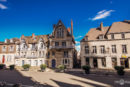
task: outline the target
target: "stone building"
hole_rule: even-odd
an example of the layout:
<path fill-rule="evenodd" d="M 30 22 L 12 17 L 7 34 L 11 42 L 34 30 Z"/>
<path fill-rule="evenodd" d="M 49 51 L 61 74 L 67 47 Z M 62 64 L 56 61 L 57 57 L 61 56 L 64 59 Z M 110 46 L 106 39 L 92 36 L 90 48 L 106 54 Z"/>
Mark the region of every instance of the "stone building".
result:
<path fill-rule="evenodd" d="M 10 40 L 5 40 L 5 42 L 0 42 L 0 63 L 3 63 L 7 65 L 8 66 L 12 64 L 14 64 L 17 66 L 21 66 L 25 64 L 29 64 L 32 66 L 40 66 L 41 64 L 45 64 L 49 67 L 53 67 L 54 68 L 59 66 L 60 65 L 64 65 L 68 68 L 73 68 L 73 67 L 76 63 L 76 57 L 77 53 L 75 47 L 75 43 L 73 33 L 73 23 L 71 20 L 71 30 L 70 28 L 66 29 L 66 28 L 62 22 L 60 21 L 55 25 L 53 26 L 53 30 L 52 34 L 48 35 L 38 35 L 32 34 L 32 36 L 26 36 L 22 35 L 19 40 L 14 38 Z M 10 59 L 12 60 L 8 60 L 8 57 L 12 58 Z"/>
<path fill-rule="evenodd" d="M 59 65 L 64 65 L 68 68 L 73 68 L 73 64 L 74 64 L 76 49 L 75 51 L 75 43 L 73 35 L 73 21 L 71 21 L 71 30 L 70 28 L 66 29 L 66 28 L 62 22 L 61 19 L 57 24 L 53 26 L 53 31 L 51 35 L 50 34 L 49 43 L 48 58 L 48 62 L 50 67 L 57 67 Z"/>
<path fill-rule="evenodd" d="M 130 68 L 130 21 L 128 20 L 124 20 L 126 21 L 116 22 L 112 23 L 112 25 L 104 28 L 103 23 L 101 23 L 100 27 L 96 28 L 92 28 L 81 41 L 81 65 L 89 65 L 93 68 L 100 68 L 111 69 L 118 65 L 119 66 L 124 66 L 126 68 Z"/>
<path fill-rule="evenodd" d="M 41 35 L 37 36 L 34 34 L 31 35 L 33 36 L 26 36 L 22 35 L 19 41 L 19 42 L 16 43 L 16 48 L 15 61 L 15 65 L 20 66 L 24 65 L 25 64 L 30 64 L 32 66 L 40 66 L 42 64 L 46 64 L 47 59 L 46 61 L 47 48 L 48 40 L 48 35 Z"/>
<path fill-rule="evenodd" d="M 20 40 L 17 38 L 13 38 L 11 39 L 6 39 L 5 42 L 0 42 L 0 63 L 6 64 L 8 66 L 15 63 L 14 58 L 16 50 L 16 47 L 15 43 Z"/>

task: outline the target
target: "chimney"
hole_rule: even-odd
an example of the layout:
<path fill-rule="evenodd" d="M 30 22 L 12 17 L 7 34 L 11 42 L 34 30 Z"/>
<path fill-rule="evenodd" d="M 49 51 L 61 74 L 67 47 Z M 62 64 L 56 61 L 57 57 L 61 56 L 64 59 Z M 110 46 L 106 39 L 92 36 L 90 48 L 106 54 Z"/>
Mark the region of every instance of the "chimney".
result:
<path fill-rule="evenodd" d="M 67 29 L 70 34 L 70 27 L 67 28 Z"/>
<path fill-rule="evenodd" d="M 33 34 L 32 32 L 32 38 L 36 37 L 35 36 L 34 32 Z"/>
<path fill-rule="evenodd" d="M 100 27 L 101 31 L 105 30 L 103 28 L 103 22 L 101 22 Z"/>
<path fill-rule="evenodd" d="M 22 35 L 21 38 L 22 40 L 24 37 L 24 35 Z"/>
<path fill-rule="evenodd" d="M 73 20 L 71 18 L 71 34 L 73 37 Z"/>

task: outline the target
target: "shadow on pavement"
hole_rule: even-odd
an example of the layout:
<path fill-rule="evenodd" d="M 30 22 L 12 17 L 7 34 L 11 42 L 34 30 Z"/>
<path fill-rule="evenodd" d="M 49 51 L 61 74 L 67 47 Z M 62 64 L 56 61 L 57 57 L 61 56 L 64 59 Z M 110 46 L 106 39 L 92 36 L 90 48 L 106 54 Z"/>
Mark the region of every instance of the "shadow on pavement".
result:
<path fill-rule="evenodd" d="M 116 81 L 120 81 L 122 79 L 125 81 L 130 81 L 130 78 L 128 78 L 117 76 L 103 76 L 93 75 L 80 73 L 70 72 L 65 73 L 67 74 L 71 74 L 69 75 L 77 76 L 83 78 L 87 80 L 90 80 L 98 82 L 109 85 L 116 87 L 122 87 L 119 83 L 115 83 Z M 99 85 L 91 83 L 89 83 L 85 81 L 81 81 L 77 79 L 71 78 L 73 80 L 79 81 L 83 83 L 89 84 L 93 86 L 99 87 Z M 129 87 L 130 87 L 130 84 L 125 84 L 122 86 Z M 100 87 L 102 87 L 101 85 Z"/>
<path fill-rule="evenodd" d="M 54 82 L 58 85 L 60 86 L 58 87 L 83 87 L 79 85 L 66 83 L 58 81 L 51 79 L 49 80 L 52 80 Z"/>
<path fill-rule="evenodd" d="M 40 84 L 37 82 L 33 81 L 31 77 L 26 77 L 24 76 L 16 70 L 11 70 L 13 71 L 9 70 L 0 70 L 0 82 L 6 82 L 8 84 L 13 84 L 11 85 L 15 84 L 21 84 L 25 86 L 23 87 L 33 86 L 40 87 L 38 86 L 43 87 L 53 87 L 47 84 Z M 9 86 L 11 87 L 13 86 Z"/>

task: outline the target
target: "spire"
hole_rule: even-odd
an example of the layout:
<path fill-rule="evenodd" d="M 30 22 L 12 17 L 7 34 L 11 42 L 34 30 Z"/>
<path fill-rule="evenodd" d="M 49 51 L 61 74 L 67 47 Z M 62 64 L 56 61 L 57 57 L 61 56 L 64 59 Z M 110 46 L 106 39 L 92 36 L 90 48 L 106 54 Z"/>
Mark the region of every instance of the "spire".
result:
<path fill-rule="evenodd" d="M 73 37 L 73 20 L 71 18 L 71 34 Z"/>
<path fill-rule="evenodd" d="M 101 22 L 100 27 L 101 31 L 103 31 L 103 22 Z"/>

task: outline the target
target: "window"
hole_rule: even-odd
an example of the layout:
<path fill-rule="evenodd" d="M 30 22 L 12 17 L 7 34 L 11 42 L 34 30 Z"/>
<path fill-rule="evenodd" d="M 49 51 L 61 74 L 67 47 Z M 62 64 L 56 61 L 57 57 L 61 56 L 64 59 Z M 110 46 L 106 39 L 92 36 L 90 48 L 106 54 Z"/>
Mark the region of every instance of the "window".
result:
<path fill-rule="evenodd" d="M 103 35 L 100 35 L 99 38 L 100 40 L 103 39 Z"/>
<path fill-rule="evenodd" d="M 55 42 L 55 46 L 59 46 L 59 42 Z"/>
<path fill-rule="evenodd" d="M 105 67 L 106 67 L 106 59 L 104 58 L 100 59 L 102 60 L 102 66 Z"/>
<path fill-rule="evenodd" d="M 12 46 L 11 45 L 9 50 L 12 51 L 14 50 L 14 47 Z"/>
<path fill-rule="evenodd" d="M 105 53 L 105 46 L 104 45 L 100 46 L 101 48 L 101 52 L 102 54 Z"/>
<path fill-rule="evenodd" d="M 88 41 L 88 36 L 86 36 L 85 39 L 85 41 Z"/>
<path fill-rule="evenodd" d="M 114 39 L 114 34 L 111 34 L 111 39 Z"/>
<path fill-rule="evenodd" d="M 64 36 L 64 30 L 60 28 L 60 29 L 57 30 L 57 38 L 63 38 Z"/>
<path fill-rule="evenodd" d="M 127 49 L 126 45 L 122 45 L 122 53 L 127 53 Z"/>
<path fill-rule="evenodd" d="M 38 66 L 38 62 L 39 61 L 35 60 L 35 66 Z"/>
<path fill-rule="evenodd" d="M 52 55 L 53 56 L 55 56 L 55 52 L 53 50 Z"/>
<path fill-rule="evenodd" d="M 92 53 L 97 53 L 97 49 L 96 46 L 93 46 L 93 50 Z"/>
<path fill-rule="evenodd" d="M 43 44 L 42 42 L 40 47 L 41 47 L 42 50 L 43 46 Z"/>
<path fill-rule="evenodd" d="M 28 60 L 28 64 L 31 65 L 31 60 Z"/>
<path fill-rule="evenodd" d="M 117 58 L 112 58 L 112 65 L 113 67 L 117 66 Z"/>
<path fill-rule="evenodd" d="M 62 42 L 62 46 L 66 46 L 66 42 Z"/>
<path fill-rule="evenodd" d="M 116 45 L 112 45 L 112 53 L 116 53 Z"/>
<path fill-rule="evenodd" d="M 2 49 L 2 51 L 6 51 L 6 46 L 3 46 Z"/>
<path fill-rule="evenodd" d="M 41 57 L 41 50 L 39 53 L 39 57 Z"/>
<path fill-rule="evenodd" d="M 89 54 L 89 46 L 85 46 L 85 53 L 88 54 Z"/>
<path fill-rule="evenodd" d="M 125 34 L 123 32 L 121 35 L 122 39 L 126 38 L 125 37 Z"/>
<path fill-rule="evenodd" d="M 33 42 L 32 47 L 32 49 L 35 49 L 35 44 Z"/>
<path fill-rule="evenodd" d="M 64 57 L 67 58 L 68 56 L 68 51 L 64 51 Z"/>

